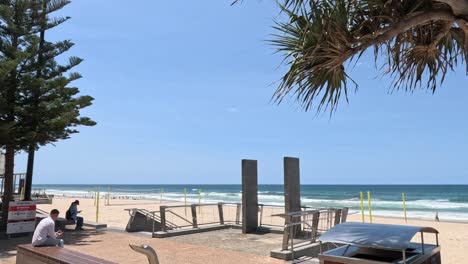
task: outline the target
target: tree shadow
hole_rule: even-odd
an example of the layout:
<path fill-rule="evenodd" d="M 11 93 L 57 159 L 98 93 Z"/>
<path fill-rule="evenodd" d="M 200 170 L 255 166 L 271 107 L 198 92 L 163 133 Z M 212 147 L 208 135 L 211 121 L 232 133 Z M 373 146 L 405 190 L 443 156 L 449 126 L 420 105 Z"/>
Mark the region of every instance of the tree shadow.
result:
<path fill-rule="evenodd" d="M 106 230 L 104 229 L 86 229 L 82 231 L 75 231 L 67 229 L 64 232 L 63 239 L 65 243 L 65 247 L 68 245 L 80 246 L 89 245 L 98 242 L 103 241 L 99 237 L 104 234 L 105 234 Z M 16 246 L 24 244 L 30 244 L 32 239 L 32 234 L 23 236 L 0 239 L 0 261 L 11 258 L 15 257 L 17 253 Z"/>

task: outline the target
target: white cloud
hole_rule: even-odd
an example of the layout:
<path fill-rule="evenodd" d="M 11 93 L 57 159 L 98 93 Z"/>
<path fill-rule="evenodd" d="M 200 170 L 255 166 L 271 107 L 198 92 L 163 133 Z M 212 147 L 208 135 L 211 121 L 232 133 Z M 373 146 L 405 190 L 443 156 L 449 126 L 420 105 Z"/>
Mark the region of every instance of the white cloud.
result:
<path fill-rule="evenodd" d="M 230 107 L 226 109 L 229 113 L 237 113 L 238 112 L 238 108 L 236 107 Z"/>

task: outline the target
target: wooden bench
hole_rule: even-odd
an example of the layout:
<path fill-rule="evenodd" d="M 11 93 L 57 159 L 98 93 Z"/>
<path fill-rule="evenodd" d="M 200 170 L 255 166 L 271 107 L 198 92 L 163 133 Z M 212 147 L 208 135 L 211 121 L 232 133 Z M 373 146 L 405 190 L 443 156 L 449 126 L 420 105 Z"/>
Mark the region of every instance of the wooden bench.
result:
<path fill-rule="evenodd" d="M 30 244 L 26 245 L 21 245 L 17 246 L 17 250 L 16 263 L 19 264 L 84 264 L 115 264 L 115 263 L 84 254 L 64 248 L 56 247 L 34 247 Z"/>
<path fill-rule="evenodd" d="M 65 226 L 68 225 L 73 225 L 76 223 L 72 220 L 68 220 L 64 218 L 57 218 L 59 219 L 55 220 L 55 228 L 56 230 L 60 230 L 65 231 Z"/>
<path fill-rule="evenodd" d="M 83 225 L 87 227 L 94 228 L 94 229 L 98 229 L 107 228 L 107 224 L 92 222 L 88 221 L 84 221 Z"/>

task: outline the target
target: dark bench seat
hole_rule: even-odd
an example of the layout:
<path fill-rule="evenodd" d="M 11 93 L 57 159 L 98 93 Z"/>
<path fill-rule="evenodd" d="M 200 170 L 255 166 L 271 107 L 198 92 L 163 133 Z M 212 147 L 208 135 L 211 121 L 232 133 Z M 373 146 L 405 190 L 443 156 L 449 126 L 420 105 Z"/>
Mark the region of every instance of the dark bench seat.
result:
<path fill-rule="evenodd" d="M 56 230 L 60 230 L 65 231 L 65 226 L 68 225 L 73 225 L 76 223 L 72 220 L 68 220 L 64 218 L 57 218 L 59 219 L 55 220 L 55 226 Z"/>
<path fill-rule="evenodd" d="M 30 244 L 25 245 L 21 245 L 17 246 L 16 264 L 43 264 L 45 263 L 50 264 L 115 264 L 115 263 L 84 254 L 64 248 L 56 247 L 34 247 Z"/>

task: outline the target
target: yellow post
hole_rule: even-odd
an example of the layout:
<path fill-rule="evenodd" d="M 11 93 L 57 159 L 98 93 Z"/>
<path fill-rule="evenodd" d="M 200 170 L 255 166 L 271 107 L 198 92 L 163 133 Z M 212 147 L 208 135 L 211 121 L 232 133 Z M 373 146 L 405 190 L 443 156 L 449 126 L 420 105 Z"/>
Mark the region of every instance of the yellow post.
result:
<path fill-rule="evenodd" d="M 163 188 L 161 188 L 160 191 L 160 203 L 162 203 L 163 193 Z"/>
<path fill-rule="evenodd" d="M 360 192 L 360 202 L 361 214 L 363 224 L 365 222 L 364 209 L 363 196 L 363 192 Z"/>
<path fill-rule="evenodd" d="M 20 196 L 20 200 L 24 200 L 24 189 L 25 188 L 21 187 Z"/>
<path fill-rule="evenodd" d="M 99 187 L 97 187 L 96 198 L 96 223 L 98 223 L 99 215 Z"/>
<path fill-rule="evenodd" d="M 197 190 L 199 191 L 199 196 L 198 194 L 199 198 L 198 196 L 199 200 L 199 212 L 201 215 L 201 189 Z"/>
<path fill-rule="evenodd" d="M 404 213 L 404 217 L 406 224 L 407 222 L 407 217 L 406 206 L 405 197 L 405 193 L 402 193 L 403 209 Z"/>
<path fill-rule="evenodd" d="M 107 205 L 110 205 L 110 186 L 108 186 L 107 201 Z"/>
<path fill-rule="evenodd" d="M 185 213 L 187 216 L 187 202 L 186 198 L 187 194 L 187 188 L 184 188 L 184 203 Z"/>
<path fill-rule="evenodd" d="M 370 191 L 367 192 L 368 196 L 368 202 L 369 216 L 369 220 L 371 224 L 372 222 L 372 212 L 371 199 L 371 195 Z"/>

